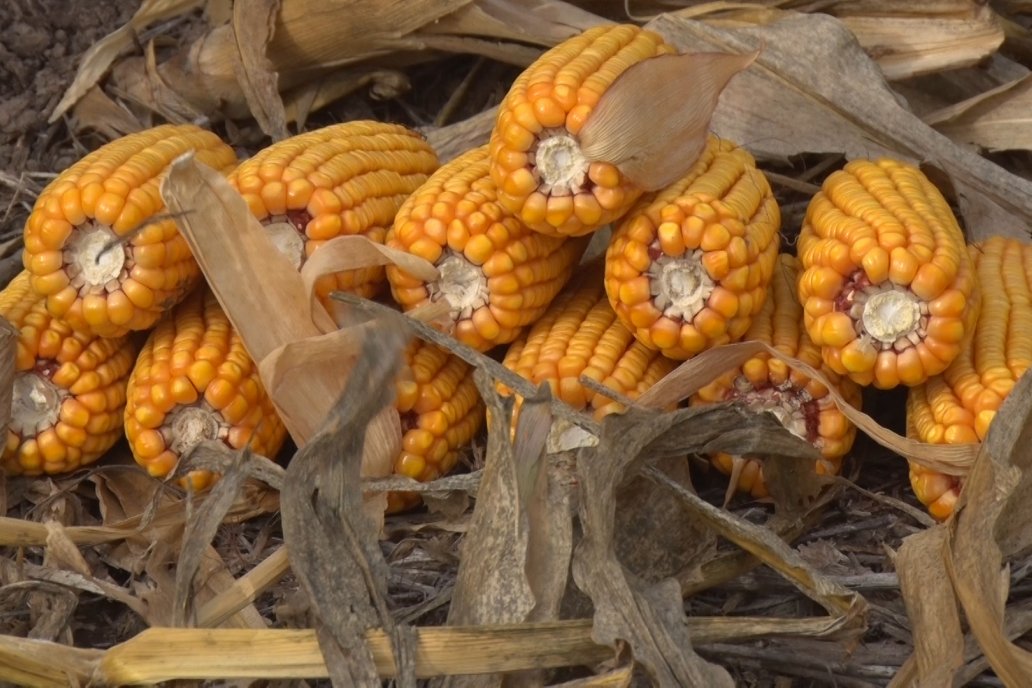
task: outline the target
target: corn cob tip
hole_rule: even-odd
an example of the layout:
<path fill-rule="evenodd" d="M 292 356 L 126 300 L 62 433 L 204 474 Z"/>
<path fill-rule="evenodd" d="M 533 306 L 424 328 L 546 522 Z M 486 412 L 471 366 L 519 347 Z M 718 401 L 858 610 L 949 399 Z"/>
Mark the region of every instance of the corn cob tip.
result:
<path fill-rule="evenodd" d="M 971 294 L 976 283 L 962 232 L 946 200 L 919 168 L 894 159 L 856 160 L 830 175 L 808 205 L 798 244 L 804 273 L 799 283 L 799 296 L 805 307 L 805 326 L 832 369 L 861 383 L 882 389 L 917 385 L 942 372 L 956 357 L 978 307 Z"/>
<path fill-rule="evenodd" d="M 579 236 L 591 233 L 625 213 L 643 191 L 623 176 L 615 164 L 587 157 L 580 134 L 606 91 L 632 66 L 650 58 L 675 52 L 658 34 L 633 25 L 608 25 L 591 28 L 551 48 L 517 77 L 501 105 L 491 139 L 491 174 L 499 189 L 499 202 L 535 231 L 552 236 Z"/>
<path fill-rule="evenodd" d="M 274 247 L 289 260 L 294 268 L 300 270 L 305 260 L 305 248 L 304 227 L 308 220 L 299 213 L 291 213 L 287 215 L 271 217 L 263 223 L 267 235 Z"/>
<path fill-rule="evenodd" d="M 490 299 L 487 277 L 482 267 L 470 262 L 465 256 L 447 248 L 438 266 L 439 277 L 426 285 L 430 302 L 436 302 L 442 299 L 448 304 L 451 317 L 455 320 L 469 320 L 475 312 L 488 304 Z"/>
<path fill-rule="evenodd" d="M 67 168 L 41 192 L 25 225 L 23 265 L 32 275 L 32 289 L 46 298 L 46 309 L 76 329 L 106 337 L 118 337 L 130 331 L 150 329 L 163 312 L 182 299 L 200 278 L 200 271 L 184 238 L 178 234 L 174 219 L 166 217 L 159 187 L 170 164 L 177 156 L 192 151 L 200 162 L 226 173 L 237 163 L 235 151 L 215 134 L 191 124 L 158 126 L 111 141 Z"/>
<path fill-rule="evenodd" d="M 63 255 L 66 271 L 70 279 L 69 283 L 72 287 L 88 293 L 99 293 L 106 290 L 115 280 L 124 279 L 128 276 L 127 265 L 131 258 L 130 253 L 110 227 L 100 225 L 95 222 L 89 222 L 86 226 L 70 237 Z"/>
<path fill-rule="evenodd" d="M 286 430 L 261 382 L 256 366 L 212 291 L 205 286 L 193 292 L 160 320 L 144 342 L 128 381 L 124 419 L 125 433 L 134 458 L 152 477 L 163 478 L 173 473 L 182 459 L 204 440 L 220 441 L 236 451 L 249 446 L 254 452 L 272 458 L 285 440 Z M 181 479 L 184 488 L 203 489 L 216 477 L 207 470 L 192 470 Z"/>
<path fill-rule="evenodd" d="M 740 339 L 765 300 L 779 250 L 781 213 L 765 175 L 757 169 L 750 153 L 730 142 L 710 136 L 703 154 L 683 178 L 635 206 L 618 224 L 606 253 L 605 287 L 611 303 L 621 321 L 647 346 L 661 351 L 667 357 L 683 360 L 713 346 Z"/>
<path fill-rule="evenodd" d="M 9 430 L 21 435 L 33 435 L 55 425 L 59 419 L 61 403 L 69 396 L 68 391 L 59 388 L 38 369 L 16 373 L 13 380 L 11 416 L 9 423 Z"/>
<path fill-rule="evenodd" d="M 498 191 L 490 175 L 488 145 L 471 149 L 442 166 L 401 205 L 384 241 L 387 246 L 416 255 L 436 265 L 438 276 L 429 282 L 390 264 L 385 270 L 394 298 L 405 311 L 443 300 L 449 305 L 450 316 L 445 327 L 461 342 L 482 351 L 513 341 L 522 328 L 536 321 L 573 272 L 591 237 L 572 238 L 548 236 L 531 230 L 497 201 Z"/>

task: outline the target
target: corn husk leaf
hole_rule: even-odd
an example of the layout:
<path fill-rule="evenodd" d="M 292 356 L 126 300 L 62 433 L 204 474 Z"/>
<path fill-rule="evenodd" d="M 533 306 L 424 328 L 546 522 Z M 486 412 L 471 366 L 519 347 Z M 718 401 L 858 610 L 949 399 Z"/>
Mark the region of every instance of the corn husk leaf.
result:
<path fill-rule="evenodd" d="M 799 12 L 819 12 L 839 18 L 851 30 L 862 47 L 876 62 L 888 79 L 897 80 L 933 72 L 945 72 L 976 64 L 996 51 L 1004 39 L 1003 27 L 995 11 L 987 5 L 967 0 L 920 0 L 903 4 L 893 0 L 834 0 L 830 2 L 813 3 L 806 0 L 753 0 L 744 2 L 691 0 L 686 9 L 673 9 L 674 3 L 655 2 L 635 3 L 635 17 L 652 19 L 661 12 L 688 19 L 699 19 L 716 26 L 728 28 L 768 24 Z"/>
<path fill-rule="evenodd" d="M 884 0 L 879 3 L 837 3 L 837 15 L 869 54 L 876 56 L 878 64 L 887 79 L 898 80 L 920 75 L 958 69 L 974 65 L 997 51 L 1005 38 L 1003 29 L 993 9 L 987 4 L 958 0 L 944 3 L 940 2 L 908 3 L 904 6 Z"/>
<path fill-rule="evenodd" d="M 354 350 L 342 345 L 340 364 L 326 368 L 305 364 L 303 347 L 286 354 L 277 351 L 286 345 L 328 334 L 338 329 L 327 311 L 305 291 L 301 275 L 276 248 L 240 196 L 222 176 L 187 156 L 174 162 L 160 189 L 206 278 L 260 370 L 263 381 L 294 441 L 301 447 L 314 434 L 343 389 L 354 358 Z M 400 445 L 400 428 L 394 408 L 387 408 L 370 425 L 364 475 L 378 478 L 389 474 Z M 290 371 L 294 385 L 277 384 L 282 377 L 262 362 L 274 355 L 276 365 Z M 341 332 L 341 339 L 358 334 Z M 206 231 L 211 227 L 220 227 L 218 232 Z"/>
<path fill-rule="evenodd" d="M 953 514 L 947 522 L 906 538 L 916 554 L 901 562 L 909 576 L 948 581 L 952 600 L 962 609 L 971 632 L 996 675 L 1007 685 L 1022 685 L 1032 673 L 1032 654 L 1010 641 L 1005 608 L 1009 587 L 1007 560 L 1026 552 L 1032 544 L 1032 506 L 1032 471 L 1028 470 L 1030 457 L 1027 447 L 1032 438 L 1032 376 L 1022 376 L 999 410 L 968 476 Z M 934 601 L 945 596 L 940 586 L 915 586 L 905 591 L 920 654 L 906 669 L 922 678 L 926 675 L 952 677 L 957 666 L 956 639 L 960 632 L 960 617 L 943 617 Z"/>
<path fill-rule="evenodd" d="M 282 140 L 288 136 L 285 107 L 278 88 L 278 75 L 266 55 L 269 44 L 273 38 L 282 5 L 281 0 L 238 0 L 233 3 L 231 24 L 236 51 L 234 63 L 236 79 L 242 90 L 250 111 L 261 129 L 275 141 Z"/>
<path fill-rule="evenodd" d="M 72 111 L 75 126 L 77 130 L 89 129 L 96 130 L 108 139 L 113 140 L 125 135 L 139 131 L 145 128 L 134 115 L 123 106 L 112 99 L 98 86 L 93 86 L 76 103 Z"/>
<path fill-rule="evenodd" d="M 1025 76 L 923 117 L 926 122 L 953 140 L 961 143 L 974 145 L 989 151 L 1014 150 L 1032 150 L 1032 77 Z"/>
<path fill-rule="evenodd" d="M 615 165 L 628 179 L 646 191 L 654 191 L 667 186 L 682 176 L 694 164 L 705 145 L 711 117 L 721 92 L 735 75 L 744 70 L 756 59 L 758 52 L 746 54 L 700 53 L 661 56 L 640 62 L 626 70 L 602 95 L 579 134 L 582 152 L 589 160 L 602 161 Z M 642 117 L 641 96 L 650 93 L 649 117 Z"/>

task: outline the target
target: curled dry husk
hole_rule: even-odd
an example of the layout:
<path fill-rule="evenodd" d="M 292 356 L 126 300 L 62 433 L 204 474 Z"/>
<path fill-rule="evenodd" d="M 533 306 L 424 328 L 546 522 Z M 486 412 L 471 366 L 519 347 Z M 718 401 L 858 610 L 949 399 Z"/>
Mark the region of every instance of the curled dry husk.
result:
<path fill-rule="evenodd" d="M 339 237 L 324 244 L 300 272 L 279 252 L 240 196 L 221 175 L 187 155 L 175 160 L 160 190 L 218 300 L 258 366 L 262 381 L 295 443 L 301 448 L 317 433 L 345 387 L 370 325 L 347 318 L 339 324 L 314 295 L 314 283 L 324 274 L 376 264 L 394 263 L 432 280 L 437 274 L 436 268 L 421 259 L 376 244 L 361 236 Z M 367 428 L 362 465 L 362 477 L 377 478 L 389 476 L 401 444 L 401 422 L 397 410 L 390 406 L 380 413 Z M 432 319 L 439 309 L 434 307 L 421 314 Z"/>
<path fill-rule="evenodd" d="M 898 434 L 880 424 L 871 417 L 850 404 L 839 392 L 831 381 L 817 369 L 760 341 L 743 341 L 712 348 L 685 362 L 644 393 L 637 401 L 638 405 L 661 408 L 684 399 L 727 372 L 736 369 L 754 355 L 765 352 L 828 388 L 830 397 L 850 422 L 878 443 L 905 458 L 936 471 L 952 475 L 963 475 L 971 468 L 979 449 L 979 444 L 934 445 L 916 441 Z"/>

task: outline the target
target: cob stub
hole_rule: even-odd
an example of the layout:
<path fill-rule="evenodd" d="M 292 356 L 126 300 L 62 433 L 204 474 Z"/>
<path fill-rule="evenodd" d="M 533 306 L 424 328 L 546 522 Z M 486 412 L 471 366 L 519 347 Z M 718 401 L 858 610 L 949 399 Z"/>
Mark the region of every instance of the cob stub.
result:
<path fill-rule="evenodd" d="M 675 367 L 677 363 L 637 341 L 632 334 L 616 317 L 605 294 L 600 269 L 591 269 L 568 285 L 539 320 L 507 349 L 503 365 L 536 385 L 548 382 L 553 395 L 578 410 L 588 410 L 597 419 L 624 409 L 620 403 L 583 385 L 580 376 L 591 379 L 629 399 L 636 399 Z M 502 393 L 510 393 L 503 385 Z"/>
<path fill-rule="evenodd" d="M 893 159 L 856 160 L 830 175 L 809 204 L 798 243 L 798 252 L 804 270 L 799 285 L 806 329 L 832 369 L 860 383 L 883 389 L 919 384 L 942 371 L 958 356 L 975 314 L 970 302 L 975 282 L 962 231 L 942 194 L 917 167 Z"/>
<path fill-rule="evenodd" d="M 419 134 L 400 125 L 374 121 L 358 120 L 327 126 L 273 143 L 242 163 L 229 177 L 229 182 L 240 192 L 256 218 L 266 226 L 275 244 L 299 267 L 322 245 L 335 237 L 361 235 L 381 245 L 401 203 L 424 182 L 439 164 L 435 152 Z M 348 291 L 367 298 L 375 296 L 386 281 L 383 266 L 374 265 L 323 276 L 315 282 L 315 292 L 324 303 L 332 290 Z"/>
<path fill-rule="evenodd" d="M 423 482 L 428 482 L 448 473 L 455 467 L 461 449 L 469 444 L 484 422 L 485 406 L 475 385 L 472 366 L 440 347 L 415 339 L 405 351 L 405 364 L 396 382 L 396 407 L 400 415 L 402 434 L 402 447 L 394 465 L 394 473 Z M 418 492 L 388 492 L 388 513 L 399 511 L 419 504 Z"/>
<path fill-rule="evenodd" d="M 642 192 L 610 162 L 589 160 L 582 150 L 578 135 L 610 85 L 627 69 L 646 59 L 675 52 L 658 34 L 632 25 L 607 25 L 592 28 L 549 49 L 517 77 L 501 105 L 490 142 L 491 176 L 499 190 L 499 202 L 535 231 L 554 236 L 576 236 L 590 233 L 623 215 Z"/>
<path fill-rule="evenodd" d="M 488 173 L 489 158 L 486 145 L 468 151 L 438 169 L 431 178 L 404 202 L 386 239 L 386 245 L 421 257 L 437 266 L 441 276 L 429 284 L 396 266 L 387 265 L 387 274 L 395 300 L 407 311 L 444 298 L 449 305 L 452 333 L 459 341 L 481 351 L 513 341 L 521 329 L 538 319 L 570 277 L 589 240 L 546 236 L 530 230 L 497 202 L 495 188 Z"/>
<path fill-rule="evenodd" d="M 977 443 L 984 440 L 997 411 L 1016 383 L 1032 364 L 1032 244 L 1018 240 L 996 236 L 969 246 L 967 250 L 976 273 L 978 288 L 972 297 L 980 300 L 977 319 L 970 337 L 966 338 L 958 355 L 943 372 L 908 390 L 907 409 L 907 430 L 910 437 L 931 444 Z M 915 462 L 910 462 L 910 480 L 916 495 L 934 517 L 945 520 L 952 512 L 963 482 L 959 476 L 946 475 L 926 468 Z"/>
<path fill-rule="evenodd" d="M 30 289 L 30 273 L 23 271 L 0 294 L 0 313 L 18 332 L 12 400 L 11 422 L 7 430 L 3 459 L 4 471 L 10 474 L 40 475 L 66 472 L 94 462 L 116 443 L 122 434 L 122 415 L 126 400 L 126 388 L 136 349 L 131 337 L 102 338 L 72 329 L 63 321 L 52 316 L 45 307 L 45 299 Z"/>
<path fill-rule="evenodd" d="M 45 297 L 48 311 L 74 327 L 107 337 L 150 328 L 164 312 L 180 301 L 201 279 L 200 270 L 173 219 L 166 216 L 159 190 L 160 182 L 173 159 L 192 150 L 199 162 L 226 173 L 238 162 L 234 150 L 213 133 L 189 124 L 159 126 L 114 140 L 86 156 L 59 175 L 39 196 L 24 229 L 24 266 L 32 275 L 32 289 Z"/>
<path fill-rule="evenodd" d="M 698 391 L 691 399 L 692 406 L 732 401 L 736 401 L 759 413 L 770 412 L 793 434 L 813 444 L 822 455 L 814 467 L 818 475 L 836 475 L 855 438 L 856 428 L 837 407 L 824 384 L 763 351 Z M 842 378 L 823 364 L 819 348 L 810 340 L 802 326 L 802 308 L 796 295 L 799 263 L 792 255 L 780 254 L 768 297 L 743 339 L 766 343 L 782 354 L 796 359 L 820 371 L 848 403 L 859 409 L 861 401 L 860 387 L 847 378 Z M 747 492 L 757 499 L 768 495 L 761 459 L 718 453 L 710 458 L 714 466 L 731 477 L 729 489 Z"/>
<path fill-rule="evenodd" d="M 700 158 L 684 177 L 658 193 L 645 198 L 620 221 L 606 254 L 605 286 L 611 304 L 620 320 L 648 347 L 660 350 L 667 357 L 683 360 L 713 346 L 739 340 L 765 302 L 780 244 L 780 211 L 767 180 L 747 150 L 711 135 Z"/>
<path fill-rule="evenodd" d="M 286 438 L 286 430 L 262 384 L 256 366 L 210 288 L 203 284 L 162 318 L 150 333 L 139 354 L 128 383 L 128 400 L 125 409 L 125 432 L 134 458 L 152 476 L 162 478 L 173 472 L 179 461 L 203 440 L 221 440 L 237 451 L 247 446 L 258 455 L 274 458 Z M 185 483 L 193 489 L 204 489 L 213 477 L 209 471 L 195 470 L 186 475 Z"/>

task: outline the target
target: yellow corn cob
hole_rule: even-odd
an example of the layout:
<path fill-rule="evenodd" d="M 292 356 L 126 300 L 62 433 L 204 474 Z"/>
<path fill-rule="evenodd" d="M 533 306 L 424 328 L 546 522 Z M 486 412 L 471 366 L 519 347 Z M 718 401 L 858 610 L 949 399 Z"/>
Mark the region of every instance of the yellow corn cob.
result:
<path fill-rule="evenodd" d="M 150 220 L 166 213 L 158 188 L 169 164 L 181 154 L 193 150 L 198 161 L 226 173 L 236 162 L 235 152 L 214 134 L 190 124 L 160 126 L 114 140 L 82 158 L 47 186 L 37 200 L 24 229 L 24 265 L 32 274 L 32 289 L 45 297 L 48 310 L 74 327 L 107 337 L 150 328 L 161 314 L 183 298 L 202 276 L 184 238 L 179 235 L 173 219 Z"/>
<path fill-rule="evenodd" d="M 396 407 L 400 414 L 402 426 L 402 449 L 395 462 L 394 472 L 426 483 L 450 472 L 456 464 L 460 448 L 469 444 L 482 425 L 485 417 L 485 408 L 474 381 L 472 368 L 464 361 L 438 347 L 416 339 L 406 350 L 406 363 L 396 383 Z M 419 504 L 418 493 L 395 492 L 388 494 L 388 513 L 396 512 Z"/>
<path fill-rule="evenodd" d="M 997 236 L 968 246 L 967 253 L 971 259 L 978 287 L 970 299 L 979 303 L 977 321 L 970 336 L 965 339 L 959 354 L 943 372 L 908 390 L 907 425 L 909 436 L 924 442 L 938 444 L 973 443 L 984 440 L 995 414 L 1018 380 L 1032 364 L 1032 244 Z M 915 463 L 910 463 L 910 479 L 916 495 L 935 518 L 944 519 L 952 512 L 962 484 L 962 479 L 929 470 Z"/>
<path fill-rule="evenodd" d="M 671 358 L 683 360 L 713 346 L 741 339 L 764 303 L 780 246 L 780 211 L 764 174 L 756 168 L 752 155 L 735 144 L 710 136 L 698 161 L 684 177 L 657 194 L 645 198 L 629 212 L 615 232 L 606 255 L 605 287 L 611 304 L 623 324 L 632 330 L 639 341 Z"/>
<path fill-rule="evenodd" d="M 499 202 L 535 231 L 554 236 L 576 236 L 590 233 L 623 215 L 642 193 L 609 162 L 588 161 L 581 151 L 578 135 L 606 90 L 626 69 L 648 58 L 675 52 L 659 35 L 632 25 L 597 26 L 563 42 L 543 54 L 515 80 L 502 104 L 490 139 L 491 175 L 499 192 Z"/>
<path fill-rule="evenodd" d="M 503 362 L 506 367 L 537 385 L 547 381 L 554 395 L 577 410 L 589 409 L 596 419 L 623 409 L 618 402 L 583 386 L 579 379 L 583 375 L 631 399 L 636 399 L 675 367 L 676 363 L 637 341 L 626 327 L 618 321 L 606 297 L 599 270 L 591 269 L 562 291 L 542 317 L 523 335 L 510 345 Z M 500 387 L 503 393 L 510 393 L 505 387 Z"/>
<path fill-rule="evenodd" d="M 765 353 L 761 353 L 746 361 L 739 369 L 732 371 L 699 390 L 690 401 L 693 406 L 736 400 L 759 412 L 771 411 L 787 429 L 797 436 L 814 444 L 821 454 L 815 468 L 818 475 L 835 475 L 840 471 L 842 460 L 853 444 L 857 429 L 835 405 L 823 384 Z M 861 401 L 861 390 L 857 384 L 838 375 L 822 364 L 820 350 L 809 338 L 802 326 L 802 309 L 796 294 L 799 271 L 798 261 L 791 255 L 781 254 L 775 270 L 768 297 L 743 339 L 764 342 L 784 354 L 796 358 L 822 372 L 848 402 L 859 409 Z M 714 466 L 732 478 L 730 488 L 749 493 L 756 498 L 766 497 L 768 493 L 760 460 L 722 453 L 710 457 Z"/>
<path fill-rule="evenodd" d="M 831 368 L 862 384 L 888 390 L 899 385 L 913 386 L 943 371 L 958 354 L 976 314 L 968 303 L 975 283 L 962 232 L 946 200 L 918 168 L 892 159 L 856 160 L 829 176 L 808 206 L 797 249 L 804 270 L 799 283 L 805 327 Z"/>
<path fill-rule="evenodd" d="M 2 468 L 9 474 L 39 475 L 66 472 L 94 462 L 119 440 L 122 433 L 122 414 L 126 399 L 126 385 L 134 359 L 135 345 L 129 336 L 105 339 L 74 330 L 48 313 L 43 297 L 30 290 L 30 274 L 23 270 L 0 294 L 0 314 L 18 330 L 11 423 L 7 429 Z"/>
<path fill-rule="evenodd" d="M 273 144 L 242 163 L 229 177 L 230 183 L 240 191 L 256 218 L 267 225 L 277 246 L 292 259 L 298 268 L 325 242 L 338 236 L 361 235 L 381 244 L 401 203 L 426 180 L 438 165 L 437 155 L 419 134 L 399 125 L 370 121 L 351 121 L 325 127 L 285 139 Z M 324 302 L 332 290 L 349 291 L 370 299 L 385 283 L 383 266 L 372 266 L 325 276 L 316 282 L 316 293 Z"/>
<path fill-rule="evenodd" d="M 470 150 L 440 168 L 430 179 L 404 202 L 387 237 L 386 245 L 423 257 L 437 266 L 442 276 L 430 285 L 391 265 L 386 268 L 394 299 L 407 311 L 443 297 L 450 303 L 455 338 L 481 351 L 512 341 L 523 327 L 537 320 L 571 275 L 589 238 L 573 239 L 545 236 L 530 230 L 497 203 L 494 186 L 488 174 L 488 155 L 486 145 Z"/>
<path fill-rule="evenodd" d="M 286 430 L 262 385 L 255 365 L 211 290 L 203 284 L 162 318 L 150 333 L 139 354 L 128 384 L 128 399 L 125 411 L 125 431 L 134 459 L 154 477 L 164 477 L 173 471 L 178 461 L 203 439 L 222 439 L 230 448 L 241 449 L 249 444 L 254 453 L 273 458 L 285 440 Z M 208 471 L 196 470 L 187 475 L 184 482 L 193 489 L 204 489 L 214 476 Z"/>

